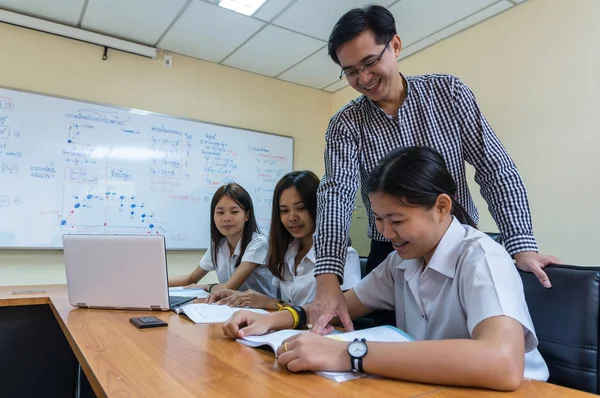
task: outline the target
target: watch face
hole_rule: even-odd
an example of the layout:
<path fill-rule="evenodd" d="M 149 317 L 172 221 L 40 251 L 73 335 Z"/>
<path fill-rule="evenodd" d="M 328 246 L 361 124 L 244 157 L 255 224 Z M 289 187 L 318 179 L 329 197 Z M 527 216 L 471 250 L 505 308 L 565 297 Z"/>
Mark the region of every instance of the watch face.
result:
<path fill-rule="evenodd" d="M 365 355 L 367 351 L 367 347 L 365 343 L 363 342 L 358 341 L 354 341 L 349 345 L 348 350 L 348 351 L 351 356 L 359 358 Z"/>

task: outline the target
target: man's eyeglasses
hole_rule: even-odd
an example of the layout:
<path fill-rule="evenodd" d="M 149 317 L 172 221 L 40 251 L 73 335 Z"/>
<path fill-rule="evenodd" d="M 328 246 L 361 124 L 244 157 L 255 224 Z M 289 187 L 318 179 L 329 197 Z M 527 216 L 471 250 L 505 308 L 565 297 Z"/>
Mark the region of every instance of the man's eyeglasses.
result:
<path fill-rule="evenodd" d="M 339 79 L 345 78 L 349 80 L 357 77 L 360 71 L 367 73 L 373 68 L 375 67 L 377 63 L 381 60 L 385 52 L 391 41 L 390 39 L 387 43 L 378 57 L 370 59 L 366 61 L 362 65 L 357 68 L 349 69 L 344 71 L 343 68 L 340 74 Z"/>

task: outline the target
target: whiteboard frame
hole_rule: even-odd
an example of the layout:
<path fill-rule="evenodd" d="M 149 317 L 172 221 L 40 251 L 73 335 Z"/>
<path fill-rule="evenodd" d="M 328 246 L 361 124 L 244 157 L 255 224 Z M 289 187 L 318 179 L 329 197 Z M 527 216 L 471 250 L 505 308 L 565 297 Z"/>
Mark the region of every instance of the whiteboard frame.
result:
<path fill-rule="evenodd" d="M 216 126 L 237 129 L 262 134 L 270 135 L 284 138 L 288 138 L 292 140 L 292 170 L 295 170 L 295 137 L 251 129 L 229 125 L 204 121 L 202 120 L 164 114 L 156 112 L 133 108 L 85 100 L 76 99 L 76 98 L 44 93 L 30 90 L 16 88 L 0 85 L 0 89 L 8 90 L 54 98 L 85 103 L 87 104 L 113 108 L 125 111 L 147 115 L 151 115 L 174 119 L 187 121 L 195 123 L 202 123 Z M 0 250 L 33 250 L 56 251 L 63 251 L 62 247 L 38 247 L 8 246 L 0 246 Z M 170 248 L 166 251 L 198 251 L 207 250 L 208 248 Z"/>

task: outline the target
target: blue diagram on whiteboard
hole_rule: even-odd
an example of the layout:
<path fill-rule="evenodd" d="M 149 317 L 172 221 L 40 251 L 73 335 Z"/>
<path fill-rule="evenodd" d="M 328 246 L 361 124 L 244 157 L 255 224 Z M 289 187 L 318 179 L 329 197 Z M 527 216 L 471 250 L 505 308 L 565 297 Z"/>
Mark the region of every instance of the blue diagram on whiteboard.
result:
<path fill-rule="evenodd" d="M 86 230 L 93 232 L 100 228 L 105 232 L 147 234 L 159 234 L 164 235 L 168 232 L 166 224 L 154 220 L 154 213 L 148 212 L 143 202 L 137 202 L 135 196 L 119 195 L 115 192 L 108 191 L 103 194 L 88 193 L 85 197 L 73 196 L 71 202 L 71 209 L 62 210 L 63 218 L 60 225 L 67 229 L 65 233 L 69 233 L 68 228 L 77 228 L 78 232 L 82 232 Z"/>

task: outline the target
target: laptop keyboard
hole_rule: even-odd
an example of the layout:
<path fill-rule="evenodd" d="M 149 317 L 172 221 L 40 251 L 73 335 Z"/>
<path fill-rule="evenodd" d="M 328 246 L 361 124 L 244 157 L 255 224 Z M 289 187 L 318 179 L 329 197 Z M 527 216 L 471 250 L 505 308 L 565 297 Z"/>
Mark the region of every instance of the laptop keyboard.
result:
<path fill-rule="evenodd" d="M 171 308 L 176 307 L 193 300 L 197 298 L 194 296 L 187 296 L 183 297 L 179 296 L 170 296 L 169 299 L 169 303 Z"/>

